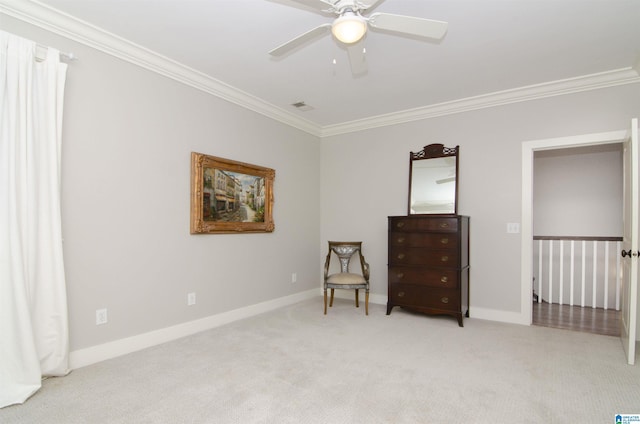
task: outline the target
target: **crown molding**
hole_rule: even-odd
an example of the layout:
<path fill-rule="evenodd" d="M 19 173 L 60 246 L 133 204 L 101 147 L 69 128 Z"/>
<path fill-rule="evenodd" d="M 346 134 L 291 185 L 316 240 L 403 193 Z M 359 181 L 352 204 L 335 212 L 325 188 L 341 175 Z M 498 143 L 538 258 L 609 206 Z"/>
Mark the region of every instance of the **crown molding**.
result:
<path fill-rule="evenodd" d="M 321 137 L 325 137 L 354 132 L 385 126 L 394 125 L 441 116 L 481 109 L 569 94 L 635 83 L 640 83 L 640 70 L 633 67 L 627 67 L 619 69 L 561 80 L 511 89 L 412 109 L 323 127 Z M 640 62 L 636 67 L 640 68 Z"/>
<path fill-rule="evenodd" d="M 316 136 L 320 136 L 321 126 L 310 121 L 299 117 L 261 99 L 175 61 L 58 10 L 34 0 L 0 0 L 0 12 L 103 52 L 182 83 L 268 117 Z"/>
<path fill-rule="evenodd" d="M 139 66 L 225 100 L 320 138 L 394 125 L 441 116 L 533 100 L 640 82 L 640 60 L 635 66 L 572 78 L 491 93 L 347 122 L 333 125 L 322 126 L 303 118 L 225 83 L 120 37 L 35 0 L 0 0 L 0 12 Z"/>

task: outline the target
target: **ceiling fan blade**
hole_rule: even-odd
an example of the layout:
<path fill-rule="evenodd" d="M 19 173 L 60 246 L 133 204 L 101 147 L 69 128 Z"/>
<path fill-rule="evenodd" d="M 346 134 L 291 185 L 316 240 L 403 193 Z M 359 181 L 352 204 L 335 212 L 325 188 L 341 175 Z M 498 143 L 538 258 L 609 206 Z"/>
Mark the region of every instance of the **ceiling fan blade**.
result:
<path fill-rule="evenodd" d="M 369 25 L 374 28 L 423 37 L 437 39 L 441 39 L 447 31 L 448 23 L 443 21 L 438 21 L 415 17 L 391 14 L 383 13 L 374 13 L 369 18 Z"/>
<path fill-rule="evenodd" d="M 327 33 L 331 29 L 331 24 L 327 23 L 319 26 L 309 31 L 304 33 L 293 39 L 292 39 L 268 52 L 271 56 L 281 56 L 294 49 L 318 37 Z"/>
<path fill-rule="evenodd" d="M 313 8 L 323 10 L 327 8 L 328 5 L 332 9 L 337 1 L 325 0 L 289 0 L 291 1 L 302 4 L 302 5 Z"/>
<path fill-rule="evenodd" d="M 365 55 L 363 43 L 357 43 L 349 46 L 347 48 L 352 74 L 355 76 L 361 75 L 367 72 L 368 69 Z"/>
<path fill-rule="evenodd" d="M 365 3 L 363 7 L 362 6 L 362 10 L 367 10 L 375 8 L 376 6 L 384 0 L 365 0 L 364 3 Z"/>

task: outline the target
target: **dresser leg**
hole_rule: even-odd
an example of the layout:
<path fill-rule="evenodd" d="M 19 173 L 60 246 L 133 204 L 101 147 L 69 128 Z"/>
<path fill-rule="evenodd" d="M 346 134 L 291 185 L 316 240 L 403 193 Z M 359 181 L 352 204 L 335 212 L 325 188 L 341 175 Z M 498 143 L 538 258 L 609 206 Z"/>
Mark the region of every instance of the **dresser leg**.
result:
<path fill-rule="evenodd" d="M 458 322 L 459 326 L 459 327 L 463 327 L 463 319 L 462 314 L 458 314 L 457 317 Z"/>
<path fill-rule="evenodd" d="M 393 307 L 393 305 L 388 304 L 387 307 L 386 315 L 390 315 L 391 311 L 391 310 Z"/>

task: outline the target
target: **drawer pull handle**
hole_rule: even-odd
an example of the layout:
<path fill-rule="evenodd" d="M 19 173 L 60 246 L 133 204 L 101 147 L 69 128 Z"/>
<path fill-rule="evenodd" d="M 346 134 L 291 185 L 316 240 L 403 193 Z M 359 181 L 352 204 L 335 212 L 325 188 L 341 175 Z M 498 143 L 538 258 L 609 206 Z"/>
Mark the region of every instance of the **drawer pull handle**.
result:
<path fill-rule="evenodd" d="M 446 276 L 442 276 L 440 280 L 443 283 L 447 283 L 448 281 L 448 277 Z"/>
<path fill-rule="evenodd" d="M 449 303 L 449 298 L 447 297 L 443 297 L 442 299 L 441 297 L 441 302 L 445 304 Z"/>
<path fill-rule="evenodd" d="M 440 224 L 440 227 L 443 228 L 447 228 L 449 227 L 449 223 L 448 222 L 444 222 Z"/>
<path fill-rule="evenodd" d="M 397 258 L 400 259 L 404 259 L 405 255 L 404 253 L 401 253 L 397 255 Z"/>
<path fill-rule="evenodd" d="M 446 256 L 442 256 L 441 259 L 442 262 L 447 262 L 449 259 L 449 257 L 445 255 Z"/>
<path fill-rule="evenodd" d="M 446 238 L 442 238 L 441 240 L 441 244 L 448 244 L 448 240 L 449 242 L 448 238 L 444 237 Z"/>
<path fill-rule="evenodd" d="M 405 240 L 405 238 L 403 237 L 399 237 L 397 240 L 398 243 L 403 243 Z"/>
<path fill-rule="evenodd" d="M 397 276 L 398 279 L 402 279 L 404 276 L 404 274 L 402 273 L 398 273 Z"/>
<path fill-rule="evenodd" d="M 396 224 L 398 228 L 402 228 L 405 224 L 404 222 L 399 222 Z"/>
<path fill-rule="evenodd" d="M 405 296 L 405 292 L 399 292 L 398 295 L 398 297 L 403 297 Z"/>

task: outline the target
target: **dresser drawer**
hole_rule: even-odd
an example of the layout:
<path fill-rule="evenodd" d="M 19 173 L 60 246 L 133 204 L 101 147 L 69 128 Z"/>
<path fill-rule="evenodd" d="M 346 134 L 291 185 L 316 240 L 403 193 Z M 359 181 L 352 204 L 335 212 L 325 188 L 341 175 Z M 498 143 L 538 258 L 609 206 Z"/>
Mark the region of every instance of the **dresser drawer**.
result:
<path fill-rule="evenodd" d="M 458 274 L 457 270 L 438 269 L 429 269 L 413 267 L 390 267 L 388 271 L 388 280 L 389 284 L 396 284 L 400 283 L 445 288 L 455 288 L 459 287 Z"/>
<path fill-rule="evenodd" d="M 438 217 L 439 218 L 417 219 L 412 219 L 407 217 L 391 218 L 389 224 L 389 231 L 430 231 L 453 232 L 458 232 L 458 219 L 454 218 Z"/>
<path fill-rule="evenodd" d="M 430 267 L 449 268 L 457 268 L 459 264 L 459 255 L 457 250 L 446 250 L 442 249 L 432 250 L 421 248 L 410 248 L 394 246 L 389 246 L 389 265 L 417 265 Z"/>
<path fill-rule="evenodd" d="M 431 308 L 445 311 L 460 312 L 461 308 L 460 291 L 456 289 L 443 289 L 418 286 L 407 284 L 394 284 L 389 286 L 389 290 L 392 303 L 397 305 L 411 307 L 411 306 L 418 307 Z"/>
<path fill-rule="evenodd" d="M 416 233 L 390 232 L 389 237 L 389 244 L 393 246 L 420 247 L 435 249 L 439 248 L 454 249 L 458 249 L 458 239 L 456 234 L 442 233 Z"/>

